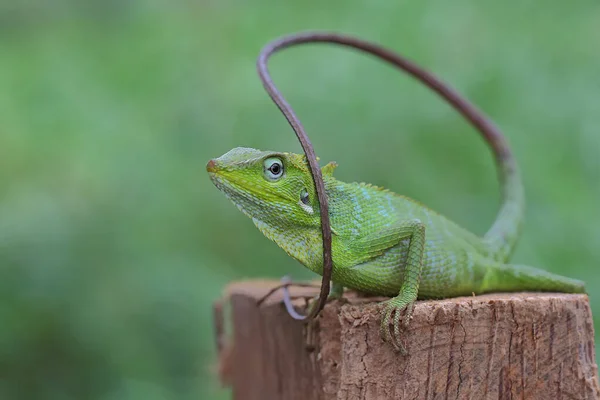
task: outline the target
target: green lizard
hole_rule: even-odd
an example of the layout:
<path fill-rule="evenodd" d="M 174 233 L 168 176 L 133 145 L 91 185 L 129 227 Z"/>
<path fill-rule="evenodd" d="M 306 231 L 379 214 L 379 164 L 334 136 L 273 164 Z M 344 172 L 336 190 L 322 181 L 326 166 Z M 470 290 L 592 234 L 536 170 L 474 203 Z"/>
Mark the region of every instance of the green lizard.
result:
<path fill-rule="evenodd" d="M 329 213 L 332 229 L 333 284 L 330 297 L 340 297 L 345 287 L 376 295 L 392 296 L 382 309 L 381 337 L 405 354 L 405 350 L 400 340 L 400 325 L 408 326 L 414 303 L 417 299 L 450 297 L 492 292 L 531 291 L 584 292 L 584 283 L 528 266 L 508 264 L 509 259 L 519 234 L 524 212 L 524 193 L 517 165 L 503 136 L 485 137 L 495 154 L 502 185 L 502 204 L 495 223 L 483 237 L 479 237 L 434 211 L 411 199 L 368 184 L 340 182 L 333 177 L 335 162 L 321 167 L 330 209 Z M 250 217 L 260 231 L 298 261 L 317 274 L 322 274 L 323 266 L 319 208 L 312 179 L 304 156 L 298 154 L 256 150 L 251 148 L 236 148 L 207 163 L 207 170 L 213 183 L 245 214 Z"/>

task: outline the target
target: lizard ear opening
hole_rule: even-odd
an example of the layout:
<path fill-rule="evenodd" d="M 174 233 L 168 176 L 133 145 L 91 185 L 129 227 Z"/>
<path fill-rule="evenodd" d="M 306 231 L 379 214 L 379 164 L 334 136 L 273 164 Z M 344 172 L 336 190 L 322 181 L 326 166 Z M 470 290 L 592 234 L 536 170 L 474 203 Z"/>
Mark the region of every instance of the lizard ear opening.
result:
<path fill-rule="evenodd" d="M 334 171 L 337 167 L 338 165 L 336 162 L 332 161 L 322 167 L 322 173 L 323 175 L 332 176 Z"/>
<path fill-rule="evenodd" d="M 300 194 L 300 200 L 299 204 L 304 211 L 311 215 L 315 213 L 314 212 L 312 205 L 311 205 L 308 191 L 305 189 L 303 189 Z"/>

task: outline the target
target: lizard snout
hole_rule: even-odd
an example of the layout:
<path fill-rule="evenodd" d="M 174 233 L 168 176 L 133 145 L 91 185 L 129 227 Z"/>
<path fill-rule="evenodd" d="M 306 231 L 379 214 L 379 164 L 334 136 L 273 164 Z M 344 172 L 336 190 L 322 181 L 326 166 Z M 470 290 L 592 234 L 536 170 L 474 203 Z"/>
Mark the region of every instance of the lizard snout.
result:
<path fill-rule="evenodd" d="M 216 173 L 217 171 L 217 165 L 216 161 L 211 159 L 207 164 L 206 167 L 207 172 L 212 173 Z"/>

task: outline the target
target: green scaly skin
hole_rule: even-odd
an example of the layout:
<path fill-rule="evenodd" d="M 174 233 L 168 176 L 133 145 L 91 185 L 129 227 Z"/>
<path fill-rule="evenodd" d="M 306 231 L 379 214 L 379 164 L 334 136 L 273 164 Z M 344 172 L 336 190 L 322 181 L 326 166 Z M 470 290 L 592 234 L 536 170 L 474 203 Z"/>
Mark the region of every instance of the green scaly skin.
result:
<path fill-rule="evenodd" d="M 376 295 L 392 296 L 383 309 L 381 332 L 383 339 L 405 354 L 405 350 L 400 340 L 400 324 L 408 325 L 415 300 L 497 292 L 531 291 L 584 292 L 584 283 L 535 268 L 507 263 L 519 234 L 523 218 L 524 200 L 522 185 L 515 162 L 503 140 L 490 144 L 496 155 L 502 185 L 503 203 L 496 221 L 485 237 L 478 237 L 445 217 L 411 199 L 368 184 L 340 182 L 332 176 L 336 163 L 328 163 L 322 170 L 327 195 L 329 200 L 332 231 L 333 285 L 332 295 L 339 295 L 343 286 Z M 236 148 L 209 162 L 206 168 L 214 184 L 245 214 L 251 218 L 260 231 L 298 261 L 317 274 L 322 274 L 323 264 L 319 207 L 311 175 L 304 155 L 257 150 L 249 148 Z M 273 166 L 278 163 L 282 169 Z"/>

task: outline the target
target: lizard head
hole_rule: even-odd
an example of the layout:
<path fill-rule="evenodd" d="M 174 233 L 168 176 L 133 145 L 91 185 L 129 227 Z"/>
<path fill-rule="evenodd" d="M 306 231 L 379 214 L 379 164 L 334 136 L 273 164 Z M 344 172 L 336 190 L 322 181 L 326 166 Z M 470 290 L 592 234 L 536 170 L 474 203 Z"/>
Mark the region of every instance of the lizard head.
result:
<path fill-rule="evenodd" d="M 314 186 L 305 156 L 297 154 L 267 151 L 239 147 L 235 148 L 218 158 L 210 160 L 206 167 L 212 181 L 243 213 L 250 217 L 261 230 L 268 227 L 287 229 L 293 227 L 320 227 L 320 219 Z M 324 174 L 333 169 L 332 163 L 322 169 Z"/>

